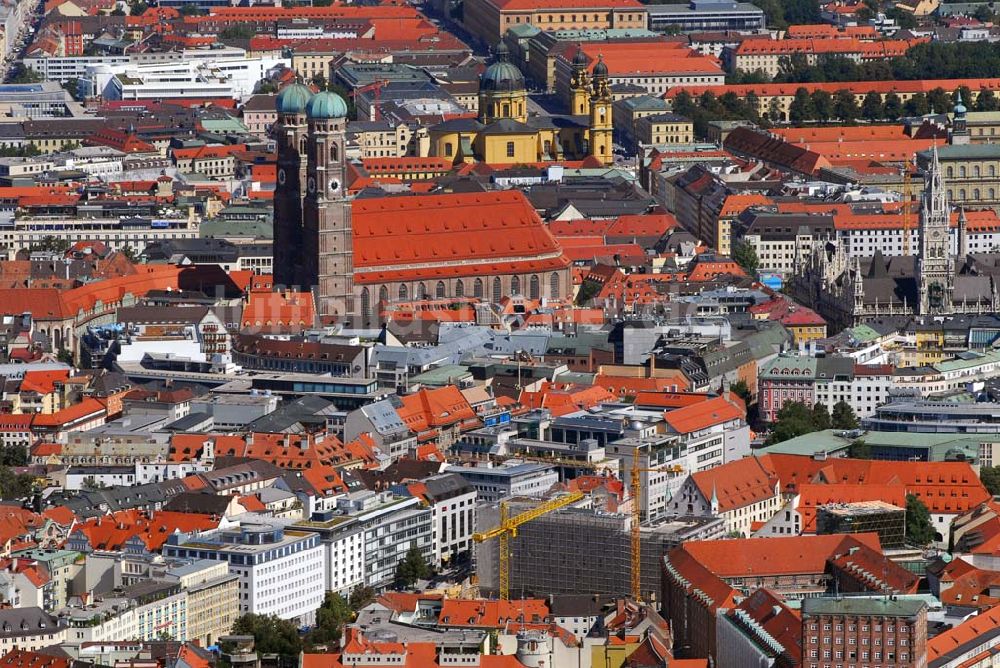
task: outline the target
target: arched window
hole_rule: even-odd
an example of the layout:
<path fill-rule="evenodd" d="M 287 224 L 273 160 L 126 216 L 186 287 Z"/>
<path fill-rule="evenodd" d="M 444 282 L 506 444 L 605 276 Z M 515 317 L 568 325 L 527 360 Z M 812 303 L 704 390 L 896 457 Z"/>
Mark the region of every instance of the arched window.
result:
<path fill-rule="evenodd" d="M 369 289 L 366 286 L 361 293 L 361 309 L 362 319 L 367 320 L 371 315 L 371 301 Z"/>
<path fill-rule="evenodd" d="M 560 278 L 558 273 L 554 272 L 550 275 L 550 298 L 556 299 L 560 298 Z"/>
<path fill-rule="evenodd" d="M 949 178 L 954 176 L 954 171 L 953 167 L 949 165 L 949 166 L 946 167 L 946 174 Z"/>
<path fill-rule="evenodd" d="M 406 284 L 400 284 L 398 292 L 399 300 L 404 301 L 408 300 L 408 290 Z"/>
<path fill-rule="evenodd" d="M 455 285 L 455 297 L 464 297 L 465 295 L 464 283 L 462 280 L 458 280 Z"/>
<path fill-rule="evenodd" d="M 973 191 L 973 200 L 977 200 L 981 199 L 980 190 L 976 187 Z"/>
<path fill-rule="evenodd" d="M 979 165 L 975 165 L 973 168 L 973 174 L 976 178 L 981 176 L 981 169 Z"/>
<path fill-rule="evenodd" d="M 967 194 L 965 189 L 964 188 L 959 190 L 959 199 L 963 200 L 967 199 Z"/>
<path fill-rule="evenodd" d="M 503 295 L 502 292 L 502 286 L 501 281 L 499 277 L 495 277 L 493 281 L 492 298 L 493 303 L 499 303 L 501 300 Z"/>
<path fill-rule="evenodd" d="M 384 303 L 389 301 L 389 294 L 387 286 L 383 285 L 380 289 L 379 294 L 379 300 Z"/>
<path fill-rule="evenodd" d="M 477 278 L 474 283 L 473 296 L 477 298 L 484 298 L 484 284 L 481 278 Z"/>
<path fill-rule="evenodd" d="M 334 142 L 330 144 L 331 157 L 331 161 L 336 162 L 339 158 L 339 148 L 337 143 Z"/>
<path fill-rule="evenodd" d="M 417 299 L 424 299 L 428 296 L 427 293 L 426 286 L 422 281 L 418 285 L 416 296 Z"/>
<path fill-rule="evenodd" d="M 511 296 L 515 296 L 519 295 L 521 290 L 519 277 L 515 276 L 511 278 L 510 288 Z"/>
<path fill-rule="evenodd" d="M 529 281 L 529 295 L 531 299 L 539 299 L 541 295 L 540 294 L 540 283 L 539 279 L 537 275 L 532 275 Z"/>
<path fill-rule="evenodd" d="M 967 170 L 965 166 L 964 165 L 959 167 L 959 174 L 960 178 L 963 178 L 967 176 Z"/>
<path fill-rule="evenodd" d="M 445 285 L 442 281 L 438 281 L 436 287 L 435 293 L 437 298 L 444 298 L 446 295 L 446 289 Z"/>
<path fill-rule="evenodd" d="M 996 192 L 994 188 L 989 188 L 988 191 L 988 195 L 990 200 L 994 200 L 996 196 L 995 193 Z"/>
<path fill-rule="evenodd" d="M 996 166 L 994 165 L 990 165 L 988 169 L 989 174 L 990 175 L 988 176 L 995 177 L 997 173 Z"/>

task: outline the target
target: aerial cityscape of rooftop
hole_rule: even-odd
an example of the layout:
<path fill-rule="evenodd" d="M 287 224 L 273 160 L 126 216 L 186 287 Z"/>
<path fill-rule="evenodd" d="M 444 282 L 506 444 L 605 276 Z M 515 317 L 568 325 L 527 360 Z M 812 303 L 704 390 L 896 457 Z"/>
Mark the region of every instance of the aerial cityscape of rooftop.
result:
<path fill-rule="evenodd" d="M 1000 668 L 1000 3 L 977 0 L 0 0 L 0 668 Z"/>

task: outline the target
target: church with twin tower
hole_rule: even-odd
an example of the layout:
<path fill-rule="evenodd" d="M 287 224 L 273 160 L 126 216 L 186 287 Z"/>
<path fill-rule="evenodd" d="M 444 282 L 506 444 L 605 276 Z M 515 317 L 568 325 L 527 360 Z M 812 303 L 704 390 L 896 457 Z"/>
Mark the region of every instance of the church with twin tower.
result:
<path fill-rule="evenodd" d="M 347 194 L 345 148 L 348 107 L 344 100 L 333 92 L 325 91 L 315 94 L 305 85 L 298 83 L 283 88 L 276 101 L 277 123 L 273 132 L 278 146 L 277 185 L 274 197 L 274 281 L 276 285 L 316 288 L 319 313 L 342 320 L 355 312 L 353 269 L 352 206 Z"/>
<path fill-rule="evenodd" d="M 355 199 L 350 195 L 345 147 L 348 106 L 342 98 L 330 91 L 315 92 L 298 82 L 282 89 L 276 98 L 277 119 L 271 131 L 277 145 L 277 181 L 274 197 L 274 285 L 313 293 L 321 320 L 371 328 L 382 323 L 383 307 L 389 303 L 431 299 L 471 299 L 498 303 L 506 296 L 557 299 L 572 295 L 570 261 L 526 197 L 518 189 L 465 193 L 401 193 Z"/>

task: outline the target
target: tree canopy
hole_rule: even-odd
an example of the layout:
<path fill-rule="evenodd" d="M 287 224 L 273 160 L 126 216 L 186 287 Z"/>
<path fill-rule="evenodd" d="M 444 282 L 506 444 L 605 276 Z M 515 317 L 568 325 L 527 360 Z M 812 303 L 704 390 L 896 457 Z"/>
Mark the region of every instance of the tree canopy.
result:
<path fill-rule="evenodd" d="M 396 578 L 397 582 L 403 586 L 409 587 L 416 583 L 418 580 L 425 579 L 431 574 L 431 570 L 419 548 L 413 545 L 409 550 L 402 561 L 397 565 Z"/>
<path fill-rule="evenodd" d="M 924 503 L 915 494 L 906 494 L 906 510 L 905 537 L 912 545 L 925 546 L 933 542 L 935 538 L 935 533 L 929 511 Z"/>
<path fill-rule="evenodd" d="M 290 621 L 281 619 L 273 615 L 261 615 L 249 613 L 239 617 L 234 624 L 233 633 L 237 635 L 250 635 L 254 637 L 256 651 L 261 654 L 276 654 L 286 656 L 297 656 L 302 649 L 303 645 L 296 626 Z"/>
<path fill-rule="evenodd" d="M 831 425 L 833 429 L 844 430 L 851 430 L 859 428 L 859 422 L 853 409 L 849 404 L 842 400 L 836 403 L 833 407 Z"/>
<path fill-rule="evenodd" d="M 734 245 L 733 252 L 733 260 L 751 277 L 756 277 L 759 266 L 759 260 L 754 246 L 744 240 L 740 240 Z"/>

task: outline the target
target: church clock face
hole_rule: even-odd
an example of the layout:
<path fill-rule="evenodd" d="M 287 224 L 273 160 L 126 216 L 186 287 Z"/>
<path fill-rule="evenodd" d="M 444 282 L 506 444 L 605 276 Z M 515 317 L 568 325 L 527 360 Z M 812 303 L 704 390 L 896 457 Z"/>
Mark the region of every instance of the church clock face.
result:
<path fill-rule="evenodd" d="M 309 176 L 307 182 L 307 187 L 309 192 L 316 192 L 316 181 L 314 176 Z"/>
<path fill-rule="evenodd" d="M 336 179 L 331 179 L 329 183 L 329 189 L 331 193 L 336 194 L 339 190 L 340 186 L 340 182 Z"/>
<path fill-rule="evenodd" d="M 279 184 L 284 185 L 286 182 L 286 175 L 284 169 L 279 169 L 277 175 L 277 179 Z"/>

